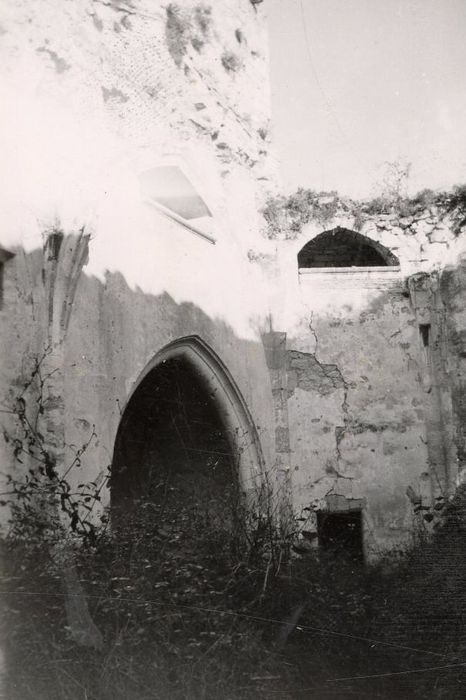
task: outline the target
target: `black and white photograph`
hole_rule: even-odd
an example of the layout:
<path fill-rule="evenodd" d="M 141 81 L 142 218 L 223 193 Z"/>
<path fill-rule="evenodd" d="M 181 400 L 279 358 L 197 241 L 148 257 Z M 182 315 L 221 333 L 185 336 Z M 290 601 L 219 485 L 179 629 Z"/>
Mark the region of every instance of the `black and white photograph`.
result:
<path fill-rule="evenodd" d="M 0 0 L 0 700 L 463 700 L 466 696 L 466 1 L 457 0 Z"/>

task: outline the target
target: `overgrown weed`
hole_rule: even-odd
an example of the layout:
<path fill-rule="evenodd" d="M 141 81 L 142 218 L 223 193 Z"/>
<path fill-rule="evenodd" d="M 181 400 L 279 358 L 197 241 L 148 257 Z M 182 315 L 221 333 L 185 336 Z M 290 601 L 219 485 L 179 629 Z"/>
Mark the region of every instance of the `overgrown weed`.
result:
<path fill-rule="evenodd" d="M 228 540 L 228 530 L 214 532 L 194 530 L 184 542 L 166 536 L 152 504 L 141 504 L 95 545 L 78 549 L 78 567 L 91 612 L 105 639 L 105 649 L 101 654 L 76 648 L 67 636 L 59 576 L 45 549 L 25 548 L 9 543 L 5 555 L 9 571 L 4 583 L 8 605 L 5 623 L 8 630 L 7 664 L 9 699 L 98 698 L 104 700 L 160 698 L 181 699 L 301 697 L 306 687 L 310 697 L 463 698 L 464 662 L 465 636 L 460 623 L 466 607 L 466 571 L 461 548 L 466 527 L 466 496 L 461 491 L 447 510 L 444 521 L 433 538 L 414 549 L 366 566 L 316 555 L 282 560 L 279 568 L 270 566 L 270 547 L 240 549 L 237 541 Z"/>
<path fill-rule="evenodd" d="M 348 557 L 311 550 L 301 557 L 290 555 L 298 527 L 283 517 L 282 500 L 266 481 L 247 500 L 233 487 L 219 510 L 181 497 L 174 488 L 169 499 L 138 499 L 117 503 L 111 514 L 101 517 L 101 525 L 83 523 L 93 503 L 101 504 L 99 486 L 69 488 L 67 478 L 46 467 L 51 459 L 34 418 L 43 403 L 41 365 L 34 364 L 32 376 L 39 384 L 35 402 L 28 398 L 29 379 L 19 401 L 13 401 L 9 417 L 16 418 L 16 430 L 8 433 L 19 472 L 9 480 L 10 527 L 2 545 L 3 650 L 5 654 L 5 683 L 8 700 L 167 700 L 232 700 L 260 698 L 402 698 L 464 698 L 466 637 L 462 622 L 466 613 L 466 562 L 463 554 L 466 531 L 466 487 L 460 487 L 454 498 L 441 506 L 434 531 L 410 549 L 382 557 L 377 563 L 364 565 Z M 71 636 L 65 602 L 70 600 L 63 574 L 63 563 L 50 545 L 66 536 L 72 555 L 79 583 L 78 592 L 102 636 L 103 648 L 97 651 L 78 646 Z M 86 442 L 71 463 L 74 470 L 87 446 Z M 34 460 L 35 467 L 28 471 L 26 458 Z M 52 507 L 58 497 L 63 513 Z M 420 512 L 422 523 L 433 519 Z M 41 508 L 42 498 L 52 499 Z"/>

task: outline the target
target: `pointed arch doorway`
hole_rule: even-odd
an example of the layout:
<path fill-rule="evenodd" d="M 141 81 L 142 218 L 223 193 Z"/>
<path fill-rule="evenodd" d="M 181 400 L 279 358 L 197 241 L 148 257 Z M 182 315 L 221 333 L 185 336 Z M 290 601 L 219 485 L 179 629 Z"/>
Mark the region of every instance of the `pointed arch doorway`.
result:
<path fill-rule="evenodd" d="M 229 512 L 242 491 L 248 491 L 261 476 L 263 461 L 256 431 L 248 409 L 230 373 L 215 353 L 197 336 L 189 336 L 171 343 L 156 355 L 141 374 L 123 412 L 116 438 L 112 465 L 111 496 L 112 515 L 116 518 L 136 506 L 150 504 L 153 514 L 174 537 L 189 540 L 189 533 L 207 527 L 224 526 Z"/>

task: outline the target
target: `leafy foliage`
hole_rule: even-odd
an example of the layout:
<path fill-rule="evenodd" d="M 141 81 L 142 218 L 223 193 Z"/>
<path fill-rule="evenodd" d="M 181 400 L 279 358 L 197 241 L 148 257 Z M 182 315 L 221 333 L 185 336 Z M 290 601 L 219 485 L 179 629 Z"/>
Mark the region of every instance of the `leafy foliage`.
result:
<path fill-rule="evenodd" d="M 454 224 L 457 236 L 466 225 L 466 185 L 457 185 L 451 193 L 446 195 L 444 202 L 445 211 L 451 218 Z"/>
<path fill-rule="evenodd" d="M 295 238 L 305 224 L 313 220 L 323 225 L 334 217 L 340 206 L 340 200 L 335 192 L 327 193 L 323 192 L 319 193 L 309 189 L 299 188 L 296 192 L 288 197 L 281 195 L 269 199 L 262 212 L 268 224 L 268 238 L 276 238 L 283 230 L 285 238 Z"/>
<path fill-rule="evenodd" d="M 308 189 L 300 188 L 294 193 L 288 196 L 281 195 L 269 198 L 262 212 L 267 224 L 267 236 L 272 239 L 282 236 L 286 239 L 295 239 L 303 226 L 312 221 L 324 227 L 336 216 L 355 217 L 355 230 L 360 230 L 366 220 L 380 216 L 393 216 L 395 220 L 421 218 L 426 216 L 435 216 L 440 222 L 448 217 L 454 234 L 458 236 L 466 225 L 466 185 L 457 186 L 450 192 L 436 192 L 426 189 L 412 197 L 404 196 L 393 186 L 384 194 L 367 201 L 358 201 L 342 197 L 335 192 L 318 192 Z"/>
<path fill-rule="evenodd" d="M 26 379 L 18 381 L 20 391 L 10 397 L 9 407 L 4 413 L 10 415 L 10 428 L 3 427 L 3 440 L 10 447 L 14 469 L 4 475 L 7 490 L 1 494 L 0 505 L 9 509 L 8 537 L 15 541 L 20 540 L 43 542 L 58 541 L 65 535 L 70 535 L 82 541 L 95 541 L 98 525 L 91 517 L 96 504 L 101 502 L 101 493 L 107 482 L 109 473 L 98 483 L 94 481 L 80 483 L 74 488 L 70 479 L 81 467 L 83 455 L 88 451 L 97 436 L 93 427 L 86 442 L 79 447 L 68 446 L 73 453 L 69 462 L 62 471 L 57 468 L 56 459 L 50 444 L 41 432 L 41 421 L 47 410 L 46 388 L 53 372 L 43 373 L 44 360 L 51 350 L 47 348 L 41 358 L 32 358 L 30 371 Z M 59 445 L 54 448 L 64 452 L 66 445 Z"/>

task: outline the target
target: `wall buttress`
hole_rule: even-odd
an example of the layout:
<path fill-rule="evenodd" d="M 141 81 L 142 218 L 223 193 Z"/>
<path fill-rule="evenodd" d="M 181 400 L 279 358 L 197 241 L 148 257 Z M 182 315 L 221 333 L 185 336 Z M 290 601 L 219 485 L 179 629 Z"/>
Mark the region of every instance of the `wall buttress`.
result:
<path fill-rule="evenodd" d="M 265 352 L 266 360 L 271 379 L 275 418 L 275 471 L 277 475 L 277 491 L 282 504 L 282 518 L 286 521 L 291 516 L 292 500 L 291 458 L 290 449 L 290 434 L 288 410 L 288 398 L 286 352 L 286 333 L 273 331 L 263 335 L 262 340 Z"/>
<path fill-rule="evenodd" d="M 439 283 L 437 274 L 418 273 L 408 278 L 408 287 L 419 330 L 419 342 L 423 359 L 420 378 L 425 392 L 426 402 L 426 435 L 431 483 L 432 500 L 440 493 L 447 495 L 453 491 L 456 478 L 457 464 L 452 432 L 452 405 L 450 381 L 446 371 L 448 350 L 445 326 L 445 309 L 439 291 Z"/>

